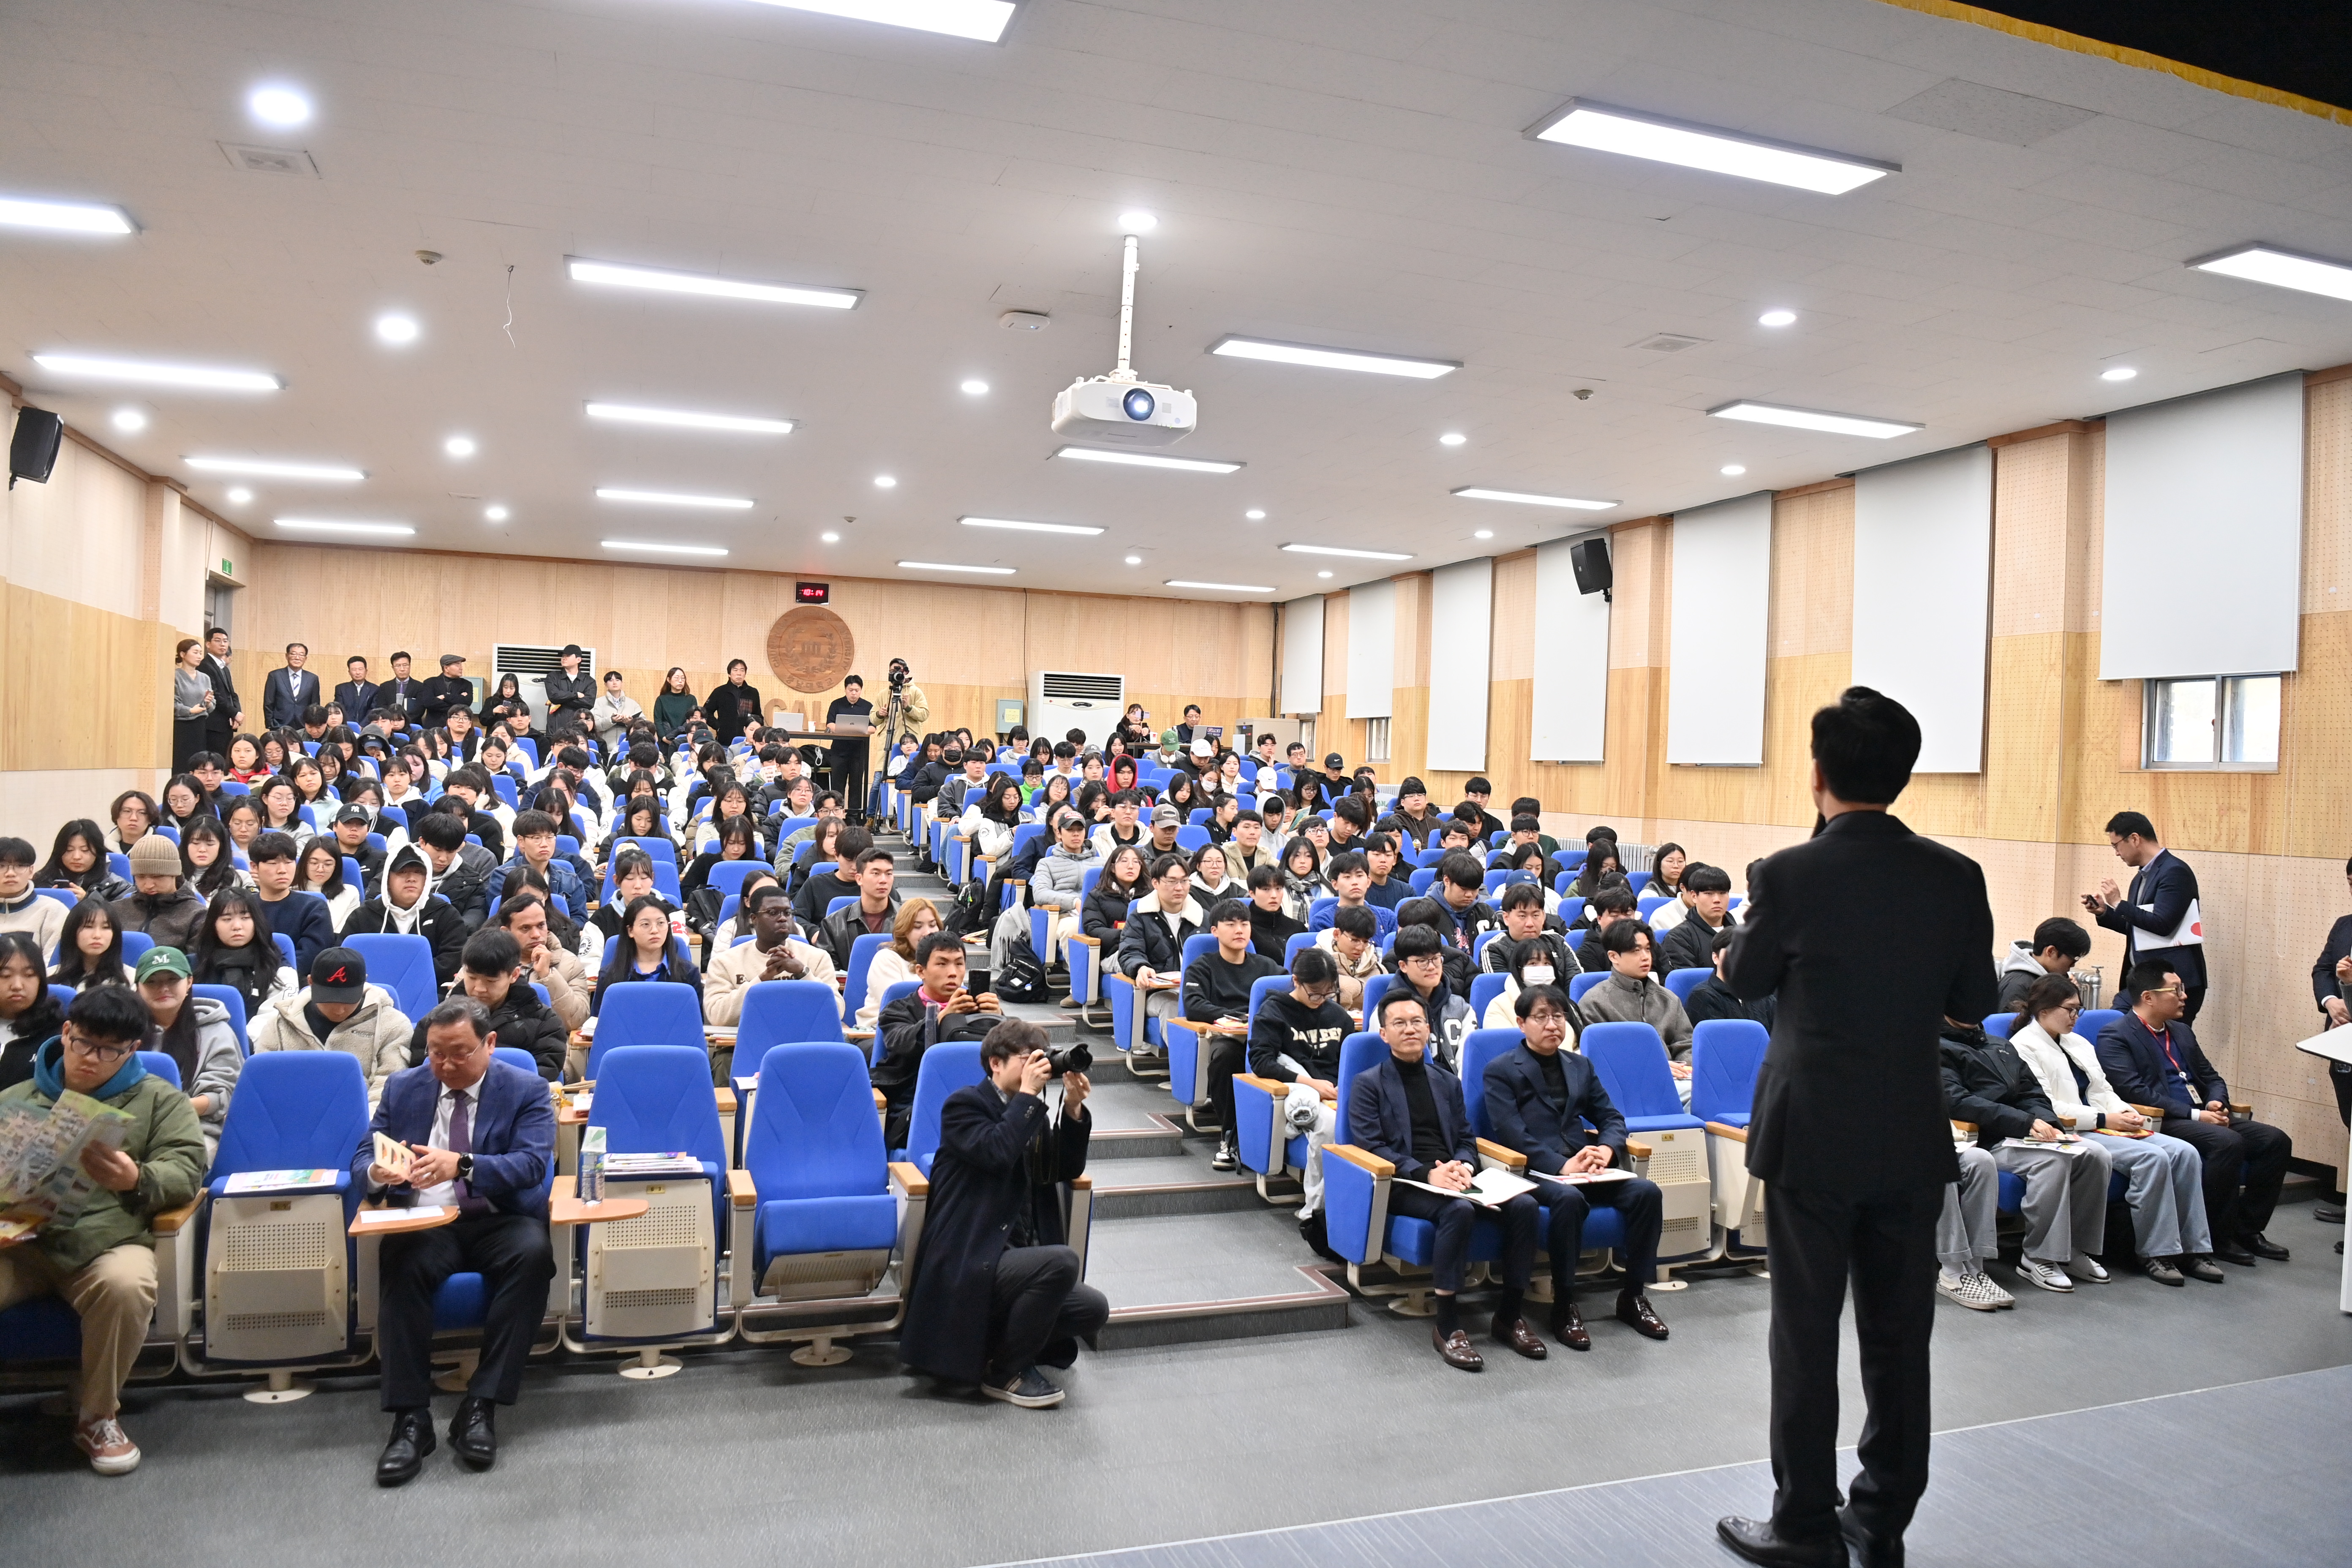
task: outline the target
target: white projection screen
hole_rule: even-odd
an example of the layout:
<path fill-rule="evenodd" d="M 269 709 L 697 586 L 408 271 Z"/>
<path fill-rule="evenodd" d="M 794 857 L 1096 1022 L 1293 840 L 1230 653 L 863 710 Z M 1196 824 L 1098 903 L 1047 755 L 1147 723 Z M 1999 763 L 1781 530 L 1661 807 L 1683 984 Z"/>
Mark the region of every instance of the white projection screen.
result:
<path fill-rule="evenodd" d="M 1772 524 L 1770 494 L 1763 492 L 1676 514 L 1673 521 L 1667 756 L 1669 764 L 1761 765 L 1763 746 Z"/>
<path fill-rule="evenodd" d="M 1395 586 L 1388 580 L 1352 588 L 1349 595 L 1347 716 L 1351 720 L 1392 716 Z"/>
<path fill-rule="evenodd" d="M 2298 662 L 2305 415 L 2304 377 L 2289 374 L 2190 397 L 2110 414 L 2105 431 L 2100 679 L 2126 679 L 2294 671 Z"/>
<path fill-rule="evenodd" d="M 1598 763 L 1603 760 L 1608 683 L 1610 604 L 1602 595 L 1579 593 L 1570 552 L 1579 539 L 1565 539 L 1539 545 L 1537 550 L 1529 761 Z"/>
<path fill-rule="evenodd" d="M 1433 573 L 1427 764 L 1429 771 L 1482 772 L 1486 765 L 1493 596 L 1493 562 L 1488 557 L 1439 568 Z"/>
<path fill-rule="evenodd" d="M 1280 713 L 1292 715 L 1317 714 L 1322 707 L 1325 622 L 1323 596 L 1312 595 L 1283 605 L 1284 629 L 1280 698 L 1276 707 Z"/>
<path fill-rule="evenodd" d="M 1912 712 L 1921 726 L 1923 747 L 1915 771 L 1928 773 L 1975 773 L 1982 771 L 1989 621 L 1994 458 L 1990 447 L 1977 446 L 1863 471 L 1855 479 L 1853 549 L 1852 680 L 1892 696 Z"/>

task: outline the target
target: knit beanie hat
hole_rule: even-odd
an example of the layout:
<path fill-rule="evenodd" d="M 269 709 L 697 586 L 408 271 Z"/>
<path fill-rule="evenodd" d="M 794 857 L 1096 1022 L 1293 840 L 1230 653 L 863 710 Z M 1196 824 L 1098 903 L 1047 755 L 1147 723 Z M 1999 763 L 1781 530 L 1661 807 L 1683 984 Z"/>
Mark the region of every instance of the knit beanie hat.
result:
<path fill-rule="evenodd" d="M 183 868 L 181 855 L 177 847 L 159 835 L 150 833 L 134 843 L 128 855 L 133 876 L 180 876 Z"/>

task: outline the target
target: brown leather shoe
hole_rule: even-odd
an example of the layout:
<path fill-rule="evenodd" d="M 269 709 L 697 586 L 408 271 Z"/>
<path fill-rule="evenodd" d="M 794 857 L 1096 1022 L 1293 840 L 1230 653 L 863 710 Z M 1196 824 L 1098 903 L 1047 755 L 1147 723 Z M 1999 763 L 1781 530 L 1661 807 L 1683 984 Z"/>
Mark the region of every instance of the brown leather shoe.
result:
<path fill-rule="evenodd" d="M 1443 1359 L 1450 1365 L 1458 1369 L 1474 1372 L 1483 1371 L 1483 1357 L 1472 1345 L 1467 1334 L 1458 1329 L 1449 1334 L 1433 1325 L 1433 1343 Z"/>
<path fill-rule="evenodd" d="M 1548 1358 L 1548 1348 L 1529 1327 L 1523 1317 L 1515 1316 L 1507 1322 L 1498 1317 L 1493 1326 L 1493 1337 L 1527 1359 L 1540 1360 Z"/>
<path fill-rule="evenodd" d="M 1669 1335 L 1668 1327 L 1656 1316 L 1644 1294 L 1638 1292 L 1621 1295 L 1618 1300 L 1615 1315 L 1619 1320 L 1644 1336 L 1656 1341 L 1665 1341 Z"/>
<path fill-rule="evenodd" d="M 1563 1300 L 1555 1305 L 1550 1321 L 1551 1334 L 1570 1350 L 1581 1352 L 1591 1349 L 1590 1336 L 1573 1302 Z"/>

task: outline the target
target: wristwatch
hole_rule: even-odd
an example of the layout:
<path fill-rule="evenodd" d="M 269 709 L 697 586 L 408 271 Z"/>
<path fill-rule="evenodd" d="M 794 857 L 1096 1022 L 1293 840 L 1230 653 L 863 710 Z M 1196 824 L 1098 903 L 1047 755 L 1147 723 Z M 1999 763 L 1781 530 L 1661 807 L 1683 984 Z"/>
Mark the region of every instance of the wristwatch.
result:
<path fill-rule="evenodd" d="M 474 1157 L 471 1152 L 461 1153 L 457 1158 L 456 1171 L 457 1180 L 470 1180 L 474 1170 Z"/>

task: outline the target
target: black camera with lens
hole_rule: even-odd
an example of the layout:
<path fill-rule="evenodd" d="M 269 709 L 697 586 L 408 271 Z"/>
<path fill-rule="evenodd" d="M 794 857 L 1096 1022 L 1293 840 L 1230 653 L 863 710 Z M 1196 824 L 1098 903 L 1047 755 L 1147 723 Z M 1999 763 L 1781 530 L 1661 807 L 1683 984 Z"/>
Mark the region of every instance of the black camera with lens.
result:
<path fill-rule="evenodd" d="M 1081 1041 L 1065 1045 L 1048 1046 L 1045 1050 L 1051 1076 L 1058 1079 L 1071 1072 L 1085 1073 L 1090 1070 L 1094 1059 L 1089 1047 Z"/>

